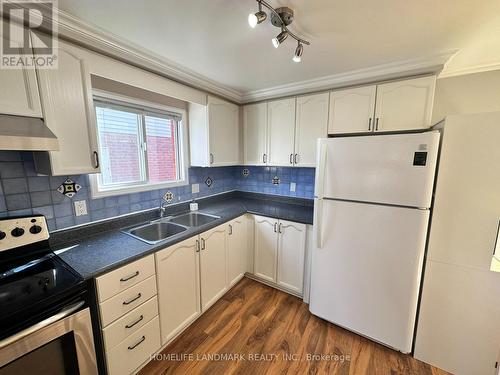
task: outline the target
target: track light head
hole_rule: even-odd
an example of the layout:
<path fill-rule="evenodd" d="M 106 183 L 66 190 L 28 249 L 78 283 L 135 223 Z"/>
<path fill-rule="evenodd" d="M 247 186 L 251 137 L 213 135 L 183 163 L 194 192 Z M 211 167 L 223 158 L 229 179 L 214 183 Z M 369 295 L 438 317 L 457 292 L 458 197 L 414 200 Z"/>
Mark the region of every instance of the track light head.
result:
<path fill-rule="evenodd" d="M 282 30 L 276 37 L 272 39 L 273 46 L 276 48 L 278 48 L 281 43 L 287 38 L 288 34 L 289 33 L 285 30 Z"/>
<path fill-rule="evenodd" d="M 294 57 L 292 59 L 293 61 L 298 63 L 301 62 L 301 58 L 303 51 L 303 46 L 301 42 L 299 41 L 295 51 Z"/>
<path fill-rule="evenodd" d="M 250 26 L 250 27 L 255 28 L 257 24 L 259 24 L 263 22 L 267 19 L 267 14 L 262 10 L 262 6 L 261 2 L 258 2 L 259 6 L 259 9 L 257 13 L 253 14 L 249 14 L 248 18 L 248 22 Z"/>

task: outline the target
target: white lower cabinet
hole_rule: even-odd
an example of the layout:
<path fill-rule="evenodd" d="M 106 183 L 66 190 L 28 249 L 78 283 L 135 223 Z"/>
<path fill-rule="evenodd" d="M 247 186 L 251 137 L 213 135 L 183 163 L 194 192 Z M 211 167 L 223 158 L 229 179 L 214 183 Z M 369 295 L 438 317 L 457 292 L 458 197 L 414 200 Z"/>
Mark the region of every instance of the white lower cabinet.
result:
<path fill-rule="evenodd" d="M 288 221 L 275 219 L 254 215 L 255 224 L 254 257 L 254 275 L 266 281 L 277 285 L 287 290 L 301 295 L 303 291 L 303 284 L 306 230 L 307 225 Z"/>
<path fill-rule="evenodd" d="M 108 368 L 109 375 L 119 375 L 130 374 L 146 361 L 149 360 L 151 355 L 155 353 L 160 347 L 160 330 L 158 317 L 156 317 L 133 334 L 129 336 L 119 344 L 107 352 Z"/>
<path fill-rule="evenodd" d="M 277 245 L 277 229 L 278 221 L 274 219 L 260 216 L 254 215 L 255 223 L 255 237 L 254 244 L 255 248 L 254 263 L 254 275 L 255 275 L 267 281 L 276 282 Z"/>
<path fill-rule="evenodd" d="M 200 253 L 201 296 L 201 301 L 203 312 L 216 302 L 228 289 L 227 275 L 226 250 L 226 225 L 224 224 L 201 234 L 200 239 L 201 246 Z"/>
<path fill-rule="evenodd" d="M 199 241 L 198 236 L 196 236 L 157 252 L 155 256 L 156 260 L 158 291 L 162 344 L 164 345 L 173 338 L 201 314 L 200 296 L 199 257 Z"/>
<path fill-rule="evenodd" d="M 236 284 L 245 274 L 247 267 L 247 251 L 248 247 L 247 236 L 247 222 L 245 217 L 243 216 L 233 220 L 227 224 L 227 244 L 226 242 L 228 265 L 228 282 L 230 287 Z"/>
<path fill-rule="evenodd" d="M 278 227 L 278 241 L 277 284 L 296 293 L 301 294 L 303 290 L 303 283 L 306 233 L 306 225 L 288 221 L 280 220 Z"/>
<path fill-rule="evenodd" d="M 148 256 L 103 275 L 96 279 L 97 294 L 99 297 L 100 323 L 104 345 L 107 368 L 109 375 L 131 374 L 147 361 L 160 349 L 160 330 L 158 314 L 157 286 L 153 255 Z"/>

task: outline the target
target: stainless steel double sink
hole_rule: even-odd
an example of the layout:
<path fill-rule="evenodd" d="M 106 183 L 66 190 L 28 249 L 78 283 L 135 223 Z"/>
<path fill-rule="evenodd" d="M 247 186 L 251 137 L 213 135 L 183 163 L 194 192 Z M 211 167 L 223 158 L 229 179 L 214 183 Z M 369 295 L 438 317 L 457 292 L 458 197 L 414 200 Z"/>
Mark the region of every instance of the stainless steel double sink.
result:
<path fill-rule="evenodd" d="M 186 231 L 189 227 L 198 227 L 209 223 L 220 218 L 218 216 L 196 212 L 190 212 L 160 219 L 144 224 L 123 230 L 122 232 L 150 244 L 155 244 Z"/>

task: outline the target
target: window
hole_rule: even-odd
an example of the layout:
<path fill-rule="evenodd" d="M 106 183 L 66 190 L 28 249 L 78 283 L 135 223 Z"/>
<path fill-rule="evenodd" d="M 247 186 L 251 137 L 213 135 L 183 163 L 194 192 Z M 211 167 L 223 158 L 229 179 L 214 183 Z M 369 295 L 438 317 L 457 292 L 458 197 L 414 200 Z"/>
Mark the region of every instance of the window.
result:
<path fill-rule="evenodd" d="M 125 102 L 97 97 L 94 100 L 96 114 L 100 164 L 101 173 L 91 177 L 92 197 L 98 197 L 156 189 L 187 184 L 187 174 L 184 161 L 183 127 L 182 123 L 183 111 L 156 107 L 148 107 L 136 101 Z"/>

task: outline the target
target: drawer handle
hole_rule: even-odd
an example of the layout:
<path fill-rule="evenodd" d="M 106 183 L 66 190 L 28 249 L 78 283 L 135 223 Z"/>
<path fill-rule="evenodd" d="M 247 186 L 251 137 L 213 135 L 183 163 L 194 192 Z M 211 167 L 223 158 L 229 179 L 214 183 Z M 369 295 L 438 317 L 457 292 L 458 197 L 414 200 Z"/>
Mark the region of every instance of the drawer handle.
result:
<path fill-rule="evenodd" d="M 125 328 L 129 329 L 135 326 L 136 325 L 144 319 L 143 315 L 141 315 L 134 323 L 126 325 Z"/>
<path fill-rule="evenodd" d="M 143 335 L 141 339 L 135 344 L 131 346 L 128 346 L 128 350 L 132 350 L 136 348 L 138 346 L 143 342 L 145 341 L 146 337 Z"/>
<path fill-rule="evenodd" d="M 127 301 L 125 301 L 124 300 L 123 305 L 128 305 L 140 298 L 142 297 L 141 293 L 138 293 L 137 296 Z"/>
<path fill-rule="evenodd" d="M 130 280 L 135 277 L 139 275 L 139 273 L 141 272 L 137 271 L 132 275 L 128 276 L 129 277 L 120 278 L 120 281 L 123 282 Z"/>

